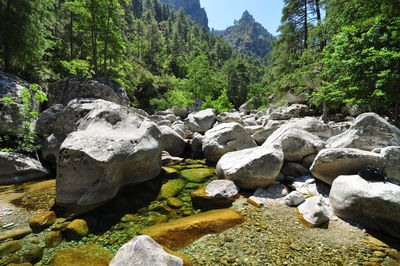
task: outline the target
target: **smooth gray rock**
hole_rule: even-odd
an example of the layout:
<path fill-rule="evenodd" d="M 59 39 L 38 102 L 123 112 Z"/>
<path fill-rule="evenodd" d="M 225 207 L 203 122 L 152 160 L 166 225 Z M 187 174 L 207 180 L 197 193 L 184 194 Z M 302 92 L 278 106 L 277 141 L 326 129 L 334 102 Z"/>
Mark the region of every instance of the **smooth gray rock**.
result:
<path fill-rule="evenodd" d="M 296 190 L 297 191 L 305 195 L 312 195 L 316 196 L 320 195 L 316 184 L 316 180 L 310 176 L 302 176 L 304 177 L 295 178 L 294 181 L 292 185 Z"/>
<path fill-rule="evenodd" d="M 177 121 L 172 124 L 171 128 L 177 132 L 183 139 L 186 139 L 193 135 L 194 134 L 190 131 L 188 129 L 185 125 L 184 122 L 180 121 Z"/>
<path fill-rule="evenodd" d="M 304 130 L 298 128 L 294 126 L 283 126 L 277 130 L 267 139 L 263 145 L 275 145 L 273 144 L 281 145 L 285 158 L 288 161 L 299 162 L 305 157 L 311 154 L 315 154 L 325 147 L 325 142 L 318 137 Z"/>
<path fill-rule="evenodd" d="M 0 135 L 8 135 L 15 136 L 17 129 L 21 127 L 22 123 L 21 117 L 18 111 L 23 107 L 22 102 L 20 98 L 24 89 L 29 89 L 30 84 L 16 76 L 0 71 Z M 33 111 L 39 111 L 39 103 L 32 98 L 30 103 Z M 16 104 L 7 104 L 1 99 L 4 97 L 8 97 Z M 33 123 L 36 121 L 32 120 L 29 122 Z"/>
<path fill-rule="evenodd" d="M 239 191 L 239 190 L 233 181 L 227 180 L 213 180 L 206 186 L 205 191 L 208 197 L 217 198 L 223 198 L 228 199 L 233 197 L 237 195 Z"/>
<path fill-rule="evenodd" d="M 221 123 L 225 123 L 234 122 L 240 123 L 242 119 L 240 113 L 238 112 L 222 112 L 224 113 L 220 113 L 217 117 L 217 121 Z"/>
<path fill-rule="evenodd" d="M 0 152 L 0 185 L 13 184 L 30 181 L 48 177 L 50 173 L 46 168 L 44 168 L 40 162 L 32 158 L 25 156 L 25 155 L 12 152 Z"/>
<path fill-rule="evenodd" d="M 388 181 L 389 180 L 394 181 L 400 184 L 400 146 L 392 146 L 381 149 L 380 154 L 384 157 L 385 165 L 384 169 L 384 173 Z"/>
<path fill-rule="evenodd" d="M 204 154 L 202 149 L 204 136 L 198 133 L 194 133 L 194 137 L 193 138 L 190 142 L 190 146 L 192 153 L 193 156 L 199 158 L 201 157 L 204 158 Z"/>
<path fill-rule="evenodd" d="M 246 126 L 258 126 L 258 124 L 255 118 L 253 117 L 248 118 L 244 119 L 242 123 Z"/>
<path fill-rule="evenodd" d="M 267 112 L 268 115 L 270 120 L 288 120 L 292 118 L 297 118 L 305 115 L 308 111 L 308 106 L 301 104 L 294 104 L 288 107 L 270 108 Z"/>
<path fill-rule="evenodd" d="M 185 151 L 186 143 L 180 135 L 175 131 L 171 128 L 167 126 L 159 126 L 159 130 L 161 131 L 161 141 L 160 139 L 161 148 L 169 153 L 174 156 L 178 156 L 182 154 Z"/>
<path fill-rule="evenodd" d="M 328 184 L 332 184 L 335 178 L 341 175 L 348 175 L 357 174 L 358 171 L 369 166 L 375 167 L 380 169 L 384 169 L 384 157 L 379 154 L 358 149 L 342 148 L 336 148 L 334 149 L 325 149 L 320 151 L 314 161 L 310 169 L 313 176 Z"/>
<path fill-rule="evenodd" d="M 381 148 L 389 146 L 400 146 L 400 129 L 391 124 L 383 118 L 374 113 L 364 113 L 356 118 L 352 126 L 348 130 L 343 133 L 333 137 L 327 141 L 327 148 L 353 148 L 370 151 L 376 148 Z"/>
<path fill-rule="evenodd" d="M 272 184 L 264 188 L 260 187 L 256 189 L 252 196 L 249 197 L 249 199 L 259 205 L 267 206 L 267 203 L 268 199 L 279 199 L 285 197 L 289 193 L 288 189 L 285 185 L 281 184 Z"/>
<path fill-rule="evenodd" d="M 292 191 L 287 195 L 285 196 L 284 201 L 285 205 L 295 207 L 299 205 L 305 201 L 305 198 L 303 194 L 297 191 Z"/>
<path fill-rule="evenodd" d="M 210 129 L 214 124 L 216 121 L 216 115 L 214 110 L 212 109 L 207 109 L 194 113 L 192 113 L 188 115 L 187 119 L 185 119 L 185 124 L 188 129 L 193 132 L 203 133 Z"/>
<path fill-rule="evenodd" d="M 244 126 L 244 128 L 247 134 L 250 135 L 251 135 L 260 130 L 264 129 L 264 127 L 259 125 L 255 125 L 251 126 Z"/>
<path fill-rule="evenodd" d="M 118 251 L 115 256 L 110 263 L 109 266 L 183 266 L 183 261 L 179 258 L 168 253 L 156 242 L 149 236 L 145 235 L 141 235 L 135 237 L 129 242 L 123 245 Z"/>
<path fill-rule="evenodd" d="M 229 152 L 236 151 L 257 146 L 251 137 L 251 136 L 246 133 L 244 129 L 241 125 L 237 123 L 232 122 L 230 123 L 222 123 L 207 131 L 204 136 L 202 149 L 204 153 L 206 159 L 211 162 L 216 162 L 225 154 Z"/>
<path fill-rule="evenodd" d="M 309 169 L 306 168 L 300 164 L 291 162 L 287 162 L 282 169 L 282 173 L 286 175 L 287 176 L 300 177 L 310 175 L 310 173 Z"/>
<path fill-rule="evenodd" d="M 234 181 L 237 186 L 244 189 L 254 189 L 267 186 L 273 183 L 279 174 L 283 164 L 283 152 L 278 148 L 272 147 L 267 147 L 256 147 L 228 153 L 222 156 L 217 165 L 216 169 L 217 175 L 221 178 Z"/>
<path fill-rule="evenodd" d="M 56 104 L 67 105 L 71 100 L 79 98 L 90 98 L 101 99 L 116 103 L 117 104 L 127 106 L 131 103 L 125 91 L 117 82 L 104 78 L 88 79 L 81 77 L 67 77 L 50 85 L 48 91 L 48 99 L 47 106 L 50 107 Z"/>
<path fill-rule="evenodd" d="M 188 115 L 189 113 L 187 109 L 186 108 L 178 107 L 180 106 L 175 106 L 170 109 L 172 113 L 176 116 L 182 118 L 180 119 L 185 119 Z"/>
<path fill-rule="evenodd" d="M 69 134 L 62 144 L 57 164 L 56 204 L 67 208 L 67 212 L 77 214 L 86 212 L 100 205 L 113 198 L 122 186 L 146 181 L 155 177 L 161 172 L 161 147 L 159 143 L 161 134 L 156 125 L 146 118 L 141 116 L 129 108 L 102 100 L 95 100 L 88 104 L 93 107 L 76 125 L 77 130 Z"/>
<path fill-rule="evenodd" d="M 330 207 L 326 202 L 321 196 L 316 196 L 308 198 L 301 204 L 298 207 L 299 212 L 303 215 L 304 220 L 308 222 L 313 225 L 319 225 L 324 223 L 330 220 L 329 218 L 330 216 Z"/>
<path fill-rule="evenodd" d="M 58 118 L 63 112 L 65 108 L 65 106 L 60 104 L 56 104 L 42 112 L 39 116 L 37 121 L 35 129 L 38 135 L 43 137 L 47 137 L 51 135 L 53 133 L 54 129 L 55 123 Z"/>
<path fill-rule="evenodd" d="M 344 219 L 348 219 L 359 222 L 369 227 L 383 231 L 397 238 L 400 238 L 400 186 L 391 183 L 373 182 L 369 182 L 357 175 L 343 175 L 336 178 L 333 183 L 329 197 L 333 211 L 337 216 Z"/>
<path fill-rule="evenodd" d="M 253 133 L 252 136 L 252 137 L 258 145 L 262 145 L 268 138 L 271 134 L 277 130 L 284 122 L 283 121 L 269 120 L 263 128 L 261 128 Z"/>

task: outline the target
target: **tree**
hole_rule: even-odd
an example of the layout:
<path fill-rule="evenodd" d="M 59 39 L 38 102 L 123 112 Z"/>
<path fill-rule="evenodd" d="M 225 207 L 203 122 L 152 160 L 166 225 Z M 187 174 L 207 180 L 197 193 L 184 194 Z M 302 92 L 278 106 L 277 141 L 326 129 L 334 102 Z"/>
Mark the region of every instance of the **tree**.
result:
<path fill-rule="evenodd" d="M 45 59 L 46 53 L 53 43 L 52 31 L 50 30 L 54 22 L 54 16 L 55 0 L 38 0 L 34 1 L 24 0 L 15 1 L 9 0 L 0 0 L 0 53 L 1 56 L 0 63 L 6 72 L 13 73 L 27 79 L 39 81 L 45 78 L 47 67 Z"/>
<path fill-rule="evenodd" d="M 400 38 L 399 34 L 400 30 L 400 18 L 384 18 L 377 16 L 371 23 L 363 26 L 350 26 L 342 28 L 341 32 L 334 37 L 326 48 L 323 59 L 324 69 L 322 75 L 324 82 L 323 87 L 314 94 L 318 102 L 326 101 L 332 104 L 340 105 L 341 103 L 358 104 L 369 110 L 381 113 L 385 111 L 394 111 L 394 117 L 398 118 L 400 105 L 400 92 L 398 88 L 400 81 Z M 393 106 L 396 108 L 387 108 Z"/>
<path fill-rule="evenodd" d="M 250 77 L 248 67 L 245 62 L 241 59 L 234 60 L 228 60 L 224 66 L 224 72 L 226 76 L 227 94 L 229 100 L 234 106 L 237 109 L 244 103 L 246 102 L 250 83 Z"/>
<path fill-rule="evenodd" d="M 200 54 L 190 61 L 188 65 L 187 81 L 186 79 L 185 83 L 187 89 L 193 94 L 194 98 L 200 98 L 204 100 L 208 95 L 213 98 L 217 90 L 217 86 L 215 78 L 215 74 L 211 67 L 210 62 L 208 58 L 205 54 Z"/>

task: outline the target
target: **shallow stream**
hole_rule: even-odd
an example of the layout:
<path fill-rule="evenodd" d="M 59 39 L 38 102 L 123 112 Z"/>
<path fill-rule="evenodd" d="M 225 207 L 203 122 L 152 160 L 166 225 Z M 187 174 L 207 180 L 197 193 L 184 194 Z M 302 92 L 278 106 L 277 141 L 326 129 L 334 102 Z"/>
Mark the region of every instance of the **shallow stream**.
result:
<path fill-rule="evenodd" d="M 194 265 L 283 265 L 287 264 L 330 265 L 400 265 L 399 241 L 377 233 L 372 236 L 361 229 L 341 220 L 331 221 L 323 226 L 315 228 L 308 227 L 299 220 L 296 209 L 285 206 L 281 200 L 268 200 L 267 206 L 259 208 L 249 204 L 243 196 L 230 207 L 245 216 L 245 222 L 220 234 L 207 235 L 179 251 L 190 256 Z M 45 230 L 31 233 L 20 240 L 22 248 L 15 252 L 0 257 L 0 265 L 30 261 L 36 265 L 50 265 L 54 256 L 57 252 L 66 248 L 74 248 L 92 243 L 102 246 L 113 254 L 123 245 L 137 235 L 139 231 L 149 226 L 174 220 L 201 212 L 193 208 L 191 200 L 191 193 L 216 178 L 213 168 L 201 160 L 188 159 L 182 162 L 173 163 L 163 168 L 163 174 L 158 178 L 142 184 L 125 188 L 115 199 L 96 210 L 79 218 L 86 220 L 91 230 L 90 234 L 78 241 L 64 241 L 52 249 L 45 246 L 45 235 L 64 226 L 69 222 L 61 218 L 53 225 Z M 55 180 L 50 180 L 14 186 L 0 186 L 0 240 L 3 233 L 27 229 L 29 219 L 51 209 L 55 198 Z M 11 242 L 3 238 L 3 242 Z"/>

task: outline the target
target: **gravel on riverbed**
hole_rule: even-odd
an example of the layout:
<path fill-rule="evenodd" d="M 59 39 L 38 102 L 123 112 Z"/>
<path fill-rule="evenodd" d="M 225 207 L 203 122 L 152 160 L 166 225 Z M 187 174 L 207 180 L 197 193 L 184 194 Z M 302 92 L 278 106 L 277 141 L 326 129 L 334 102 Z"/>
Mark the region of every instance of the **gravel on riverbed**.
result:
<path fill-rule="evenodd" d="M 368 240 L 370 236 L 362 230 L 340 220 L 332 221 L 320 228 L 312 228 L 305 225 L 298 219 L 296 209 L 285 206 L 281 200 L 269 200 L 267 207 L 258 208 L 248 204 L 244 198 L 239 198 L 232 208 L 245 215 L 246 220 L 243 224 L 216 235 L 207 235 L 180 251 L 194 258 L 194 265 L 286 265 L 290 264 L 311 265 L 378 265 L 400 265 L 390 255 L 397 254 L 395 250 L 378 241 L 378 245 L 371 244 Z"/>

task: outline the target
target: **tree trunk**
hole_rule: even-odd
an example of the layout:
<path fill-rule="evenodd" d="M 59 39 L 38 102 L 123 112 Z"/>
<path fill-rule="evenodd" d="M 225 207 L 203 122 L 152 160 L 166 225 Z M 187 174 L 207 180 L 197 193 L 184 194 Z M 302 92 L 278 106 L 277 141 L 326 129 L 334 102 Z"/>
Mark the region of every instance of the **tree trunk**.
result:
<path fill-rule="evenodd" d="M 307 0 L 304 0 L 304 48 L 307 49 L 308 47 L 308 5 Z"/>
<path fill-rule="evenodd" d="M 97 45 L 97 39 L 96 20 L 96 10 L 97 12 L 96 4 L 96 0 L 91 0 L 90 10 L 91 16 L 91 36 L 92 54 L 93 58 L 92 59 L 92 63 L 94 72 L 94 76 L 97 76 L 98 72 L 98 64 Z"/>

